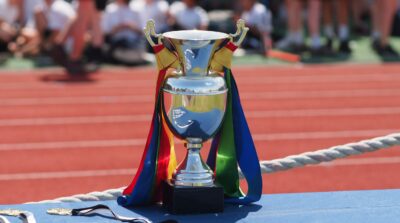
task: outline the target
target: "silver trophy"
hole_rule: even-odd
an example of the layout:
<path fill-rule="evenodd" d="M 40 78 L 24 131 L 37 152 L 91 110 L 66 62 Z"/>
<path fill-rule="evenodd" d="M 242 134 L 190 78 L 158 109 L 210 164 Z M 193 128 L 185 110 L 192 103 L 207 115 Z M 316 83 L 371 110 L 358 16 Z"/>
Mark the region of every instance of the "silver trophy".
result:
<path fill-rule="evenodd" d="M 214 185 L 213 172 L 201 158 L 200 151 L 203 143 L 213 137 L 220 127 L 224 117 L 228 90 L 224 79 L 220 73 L 210 70 L 210 66 L 214 53 L 235 37 L 239 37 L 238 41 L 242 41 L 247 30 L 242 21 L 238 23 L 238 33 L 231 35 L 219 32 L 192 30 L 166 32 L 162 34 L 154 34 L 154 21 L 148 21 L 145 31 L 146 36 L 151 45 L 155 45 L 153 38 L 155 38 L 177 56 L 180 66 L 176 69 L 169 71 L 162 87 L 163 97 L 163 110 L 169 128 L 177 138 L 185 141 L 187 152 L 185 159 L 177 167 L 169 184 L 174 189 L 164 192 L 164 197 L 168 197 L 168 194 L 180 193 L 179 190 L 193 190 L 192 194 L 187 197 L 187 203 L 183 202 L 184 213 L 189 212 L 190 205 L 202 196 L 208 197 L 215 193 L 223 207 L 223 189 Z M 218 212 L 218 209 L 202 211 L 198 209 L 193 212 Z M 166 201 L 174 203 L 179 203 L 179 201 Z M 198 193 L 200 191 L 206 192 L 202 195 Z M 172 195 L 172 200 L 178 200 Z M 210 198 L 215 204 L 215 199 Z"/>

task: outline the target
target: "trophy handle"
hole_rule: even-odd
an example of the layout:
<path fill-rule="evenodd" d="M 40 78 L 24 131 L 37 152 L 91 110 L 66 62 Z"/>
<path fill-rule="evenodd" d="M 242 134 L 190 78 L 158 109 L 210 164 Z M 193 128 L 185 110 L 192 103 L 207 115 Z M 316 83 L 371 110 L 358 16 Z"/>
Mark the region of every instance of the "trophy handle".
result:
<path fill-rule="evenodd" d="M 144 33 L 147 40 L 152 47 L 159 44 L 161 44 L 162 36 L 162 34 L 157 34 L 155 31 L 155 24 L 154 20 L 150 19 L 152 20 L 148 20 L 144 29 L 143 30 Z M 153 38 L 156 38 L 157 40 L 157 44 L 153 41 Z"/>
<path fill-rule="evenodd" d="M 249 29 L 249 28 L 245 26 L 245 21 L 243 19 L 239 19 L 237 22 L 236 27 L 237 25 L 237 29 L 236 33 L 232 34 L 229 34 L 230 38 L 231 41 L 237 46 L 239 46 L 243 41 Z M 238 37 L 239 37 L 236 41 L 234 40 Z"/>

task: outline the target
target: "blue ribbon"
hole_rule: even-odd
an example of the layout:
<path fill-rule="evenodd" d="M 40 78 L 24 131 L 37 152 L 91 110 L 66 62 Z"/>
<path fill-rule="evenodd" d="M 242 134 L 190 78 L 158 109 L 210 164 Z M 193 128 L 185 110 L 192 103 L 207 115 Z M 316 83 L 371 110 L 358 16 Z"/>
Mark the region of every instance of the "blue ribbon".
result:
<path fill-rule="evenodd" d="M 248 193 L 244 197 L 234 198 L 227 198 L 225 201 L 229 203 L 240 204 L 248 204 L 260 200 L 262 192 L 262 178 L 261 171 L 258 158 L 255 147 L 247 122 L 240 102 L 240 98 L 235 80 L 229 68 L 224 68 L 225 78 L 230 78 L 231 85 L 229 90 L 231 91 L 232 98 L 233 124 L 235 137 L 234 137 L 236 152 L 237 160 L 240 168 L 248 184 Z"/>

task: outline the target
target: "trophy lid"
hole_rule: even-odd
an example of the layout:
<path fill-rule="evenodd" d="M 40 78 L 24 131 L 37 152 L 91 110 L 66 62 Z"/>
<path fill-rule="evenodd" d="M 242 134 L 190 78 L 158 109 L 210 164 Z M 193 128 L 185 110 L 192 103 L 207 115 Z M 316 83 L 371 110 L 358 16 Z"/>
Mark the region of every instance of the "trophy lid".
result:
<path fill-rule="evenodd" d="M 181 30 L 179 31 L 174 31 L 166 32 L 162 34 L 164 38 L 165 37 L 171 39 L 183 40 L 204 41 L 208 41 L 213 40 L 224 39 L 229 37 L 229 35 L 225 33 L 213 31 L 193 30 Z"/>

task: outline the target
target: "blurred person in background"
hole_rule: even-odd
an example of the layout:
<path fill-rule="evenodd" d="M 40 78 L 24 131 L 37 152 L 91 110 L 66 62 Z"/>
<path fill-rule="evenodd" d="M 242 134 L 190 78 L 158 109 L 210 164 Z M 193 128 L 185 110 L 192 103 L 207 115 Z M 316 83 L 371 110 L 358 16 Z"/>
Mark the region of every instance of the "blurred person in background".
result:
<path fill-rule="evenodd" d="M 20 57 L 32 55 L 37 55 L 40 51 L 41 37 L 37 28 L 37 22 L 39 11 L 43 8 L 45 4 L 43 0 L 19 0 L 18 3 L 19 12 L 22 12 L 19 16 L 20 26 L 21 27 L 15 40 L 9 43 L 8 48 L 15 56 Z"/>
<path fill-rule="evenodd" d="M 65 58 L 68 58 L 67 53 L 71 51 L 73 41 L 71 35 L 71 29 L 74 22 L 76 18 L 76 11 L 70 3 L 63 0 L 46 0 L 43 8 L 37 9 L 36 16 L 36 26 L 40 36 L 42 40 L 42 49 L 46 52 L 50 52 L 51 55 L 55 63 L 60 64 L 58 65 L 66 66 L 65 62 Z"/>
<path fill-rule="evenodd" d="M 77 17 L 72 27 L 73 46 L 71 52 L 67 61 L 65 62 L 68 73 L 73 74 L 84 74 L 96 71 L 98 69 L 102 59 L 103 34 L 101 28 L 101 12 L 106 8 L 106 0 L 78 0 Z M 90 29 L 90 44 L 87 61 L 85 61 L 83 55 L 86 44 L 86 35 Z"/>
<path fill-rule="evenodd" d="M 271 41 L 270 34 L 272 30 L 272 17 L 270 12 L 264 5 L 260 3 L 256 0 L 240 0 L 239 3 L 240 14 L 235 16 L 236 20 L 239 18 L 244 19 L 248 28 L 249 26 L 249 31 L 242 45 L 243 48 L 248 49 L 257 50 L 264 55 L 267 56 L 268 51 L 271 47 L 272 43 Z"/>
<path fill-rule="evenodd" d="M 140 14 L 132 8 L 129 5 L 130 0 L 117 0 L 107 6 L 103 18 L 102 24 L 103 30 L 106 36 L 106 41 L 110 44 L 110 48 L 108 54 L 114 62 L 134 64 L 136 62 L 140 62 L 144 60 L 143 55 L 145 47 L 142 33 L 143 25 Z"/>
<path fill-rule="evenodd" d="M 285 50 L 289 50 L 298 53 L 305 51 L 307 48 L 304 43 L 303 28 L 302 10 L 303 2 L 302 0 L 286 0 L 285 3 L 287 8 L 288 24 L 288 33 L 284 39 L 277 43 L 277 48 Z M 320 33 L 320 26 L 321 4 L 320 0 L 307 0 L 306 3 L 307 3 L 308 15 L 307 22 L 308 32 L 310 33 L 311 41 L 309 46 L 311 53 L 315 56 L 329 55 L 332 53 L 324 47 L 321 42 Z"/>
<path fill-rule="evenodd" d="M 169 12 L 170 16 L 169 19 L 169 23 L 174 30 L 184 30 L 195 29 L 204 30 L 208 28 L 209 23 L 209 19 L 206 11 L 198 5 L 198 0 L 183 0 L 181 1 L 177 1 L 171 4 Z"/>
<path fill-rule="evenodd" d="M 372 28 L 373 26 L 372 35 L 372 46 L 375 51 L 381 56 L 386 57 L 399 57 L 399 53 L 394 50 L 389 41 L 392 29 L 394 17 L 396 13 L 397 7 L 397 0 L 374 0 L 372 4 Z"/>
<path fill-rule="evenodd" d="M 0 0 L 0 52 L 4 52 L 8 50 L 8 43 L 14 39 L 16 37 L 18 29 L 17 30 L 16 24 L 18 19 L 19 13 L 18 5 L 17 0 Z"/>
<path fill-rule="evenodd" d="M 325 45 L 328 50 L 333 51 L 333 41 L 335 37 L 335 28 L 334 24 L 335 24 L 334 18 L 336 17 L 338 26 L 338 31 L 339 45 L 338 52 L 340 53 L 347 54 L 351 53 L 351 49 L 349 43 L 349 36 L 350 38 L 349 29 L 349 8 L 350 4 L 349 0 L 322 0 L 322 5 L 323 11 L 322 15 L 323 21 L 323 28 L 324 34 L 327 39 L 326 45 Z"/>
<path fill-rule="evenodd" d="M 167 1 L 163 0 L 133 0 L 130 4 L 131 8 L 136 11 L 140 14 L 140 18 L 142 22 L 141 27 L 145 27 L 147 21 L 151 19 L 154 20 L 156 25 L 155 28 L 156 33 L 161 33 L 165 32 L 169 30 L 169 27 L 167 21 L 168 21 L 168 17 L 169 5 Z"/>
<path fill-rule="evenodd" d="M 351 8 L 353 19 L 353 30 L 355 34 L 362 35 L 369 35 L 370 31 L 370 28 L 368 23 L 365 19 L 370 16 L 370 8 L 371 8 L 370 4 L 370 0 L 351 0 Z"/>

